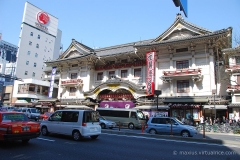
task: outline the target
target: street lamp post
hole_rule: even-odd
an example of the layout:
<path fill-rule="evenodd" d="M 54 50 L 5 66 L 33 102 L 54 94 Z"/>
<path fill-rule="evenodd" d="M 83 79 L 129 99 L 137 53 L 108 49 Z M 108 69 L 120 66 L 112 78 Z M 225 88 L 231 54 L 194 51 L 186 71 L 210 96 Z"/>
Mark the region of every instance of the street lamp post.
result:
<path fill-rule="evenodd" d="M 157 112 L 158 110 L 158 99 L 159 95 L 163 94 L 162 93 L 162 91 L 160 90 L 155 90 L 154 93 L 157 97 Z"/>
<path fill-rule="evenodd" d="M 212 89 L 212 93 L 214 96 L 214 104 L 215 116 L 214 117 L 216 121 L 216 112 L 215 99 L 216 89 Z"/>

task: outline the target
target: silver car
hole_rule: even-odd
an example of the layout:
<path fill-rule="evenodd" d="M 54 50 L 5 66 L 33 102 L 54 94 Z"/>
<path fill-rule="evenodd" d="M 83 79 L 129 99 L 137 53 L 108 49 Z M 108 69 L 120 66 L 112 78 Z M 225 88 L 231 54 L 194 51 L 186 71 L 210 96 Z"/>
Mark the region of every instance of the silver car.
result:
<path fill-rule="evenodd" d="M 106 128 L 110 128 L 111 129 L 115 127 L 116 127 L 116 123 L 112 121 L 108 120 L 107 121 L 104 117 L 100 116 L 99 118 L 99 122 L 102 129 Z"/>
<path fill-rule="evenodd" d="M 172 124 L 172 134 L 176 135 L 180 135 L 184 137 L 191 137 L 198 133 L 195 127 L 183 124 L 182 122 L 177 119 L 173 117 L 150 117 L 150 118 L 147 123 L 145 130 L 147 133 L 154 134 L 166 134 L 164 135 L 170 134 L 171 130 L 171 122 Z"/>

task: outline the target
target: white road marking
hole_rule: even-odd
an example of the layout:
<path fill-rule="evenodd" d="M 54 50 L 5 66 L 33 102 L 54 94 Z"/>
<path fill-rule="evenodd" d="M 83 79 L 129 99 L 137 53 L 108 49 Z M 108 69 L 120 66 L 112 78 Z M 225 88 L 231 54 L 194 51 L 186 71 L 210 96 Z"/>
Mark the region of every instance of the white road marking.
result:
<path fill-rule="evenodd" d="M 38 139 L 48 141 L 54 142 L 55 140 L 48 139 L 40 138 L 36 138 Z"/>
<path fill-rule="evenodd" d="M 182 143 L 200 144 L 199 145 L 205 144 L 204 145 L 217 146 L 224 147 L 222 146 L 227 147 L 225 146 L 229 147 L 240 148 L 240 146 L 228 144 L 216 144 L 212 143 L 196 142 L 183 141 L 179 140 L 171 140 L 167 139 L 155 138 L 149 137 L 137 136 L 123 135 L 113 134 L 103 133 L 101 134 L 112 135 L 127 137 L 131 137 L 145 139 L 150 139 L 162 141 L 168 141 Z"/>

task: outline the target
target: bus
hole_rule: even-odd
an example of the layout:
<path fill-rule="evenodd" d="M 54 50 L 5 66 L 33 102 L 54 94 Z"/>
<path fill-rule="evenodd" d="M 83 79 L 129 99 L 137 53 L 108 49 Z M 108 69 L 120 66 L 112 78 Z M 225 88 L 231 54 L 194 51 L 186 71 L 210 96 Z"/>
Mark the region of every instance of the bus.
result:
<path fill-rule="evenodd" d="M 112 108 L 97 108 L 96 111 L 98 111 L 100 115 L 104 117 L 108 120 L 110 120 L 116 122 L 119 126 L 119 122 L 122 126 L 126 127 L 130 128 L 128 129 L 141 128 L 143 123 L 144 126 L 146 122 L 146 119 L 144 114 L 142 111 L 135 109 L 130 109 Z"/>

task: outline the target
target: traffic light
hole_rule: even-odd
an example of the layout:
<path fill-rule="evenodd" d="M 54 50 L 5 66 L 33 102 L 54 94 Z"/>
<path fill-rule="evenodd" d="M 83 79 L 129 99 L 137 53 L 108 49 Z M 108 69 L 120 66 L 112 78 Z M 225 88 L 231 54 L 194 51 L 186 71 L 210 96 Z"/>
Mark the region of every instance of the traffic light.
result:
<path fill-rule="evenodd" d="M 173 0 L 174 3 L 176 7 L 180 7 L 180 11 L 183 11 L 186 17 L 188 17 L 188 11 L 187 4 L 187 0 Z"/>

